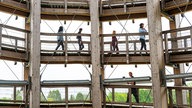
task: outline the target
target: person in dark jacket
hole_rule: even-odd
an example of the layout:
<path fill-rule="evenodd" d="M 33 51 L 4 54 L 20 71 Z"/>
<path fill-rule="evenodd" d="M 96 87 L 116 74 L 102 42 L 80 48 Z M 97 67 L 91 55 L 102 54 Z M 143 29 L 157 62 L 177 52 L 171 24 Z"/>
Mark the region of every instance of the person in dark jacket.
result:
<path fill-rule="evenodd" d="M 58 30 L 57 42 L 57 46 L 55 50 L 57 50 L 61 45 L 63 51 L 64 49 L 64 40 L 62 35 L 63 31 L 63 26 L 60 26 Z M 56 52 L 53 53 L 56 54 Z"/>
<path fill-rule="evenodd" d="M 131 88 L 131 95 L 132 94 L 133 94 L 137 103 L 139 103 L 138 89 L 136 88 Z M 133 72 L 129 72 L 129 74 L 130 78 L 134 78 L 133 74 L 131 73 Z M 128 84 L 132 85 L 136 85 L 136 82 L 128 82 Z M 129 94 L 130 92 L 128 92 L 127 97 L 127 102 L 129 102 Z"/>
<path fill-rule="evenodd" d="M 116 31 L 114 29 L 113 33 L 111 45 L 111 50 L 113 51 L 117 51 L 117 54 L 119 54 L 118 50 L 119 51 L 118 45 L 118 41 L 116 37 Z"/>
<path fill-rule="evenodd" d="M 81 34 L 82 30 L 82 28 L 80 28 L 78 34 L 76 38 L 77 38 L 79 46 L 79 50 L 82 50 L 84 47 L 82 40 Z"/>

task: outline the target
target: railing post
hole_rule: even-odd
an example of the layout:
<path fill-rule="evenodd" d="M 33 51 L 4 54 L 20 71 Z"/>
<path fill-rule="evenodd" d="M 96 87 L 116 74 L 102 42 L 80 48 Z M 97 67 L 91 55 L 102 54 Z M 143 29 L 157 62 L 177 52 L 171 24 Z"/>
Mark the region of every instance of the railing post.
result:
<path fill-rule="evenodd" d="M 136 45 L 136 41 L 134 41 L 134 54 L 136 54 L 136 47 L 137 49 Z"/>
<path fill-rule="evenodd" d="M 66 108 L 68 108 L 68 86 L 65 86 L 65 98 Z"/>
<path fill-rule="evenodd" d="M 172 93 L 172 89 L 168 89 L 169 97 L 169 107 L 172 108 L 173 108 L 173 100 Z"/>
<path fill-rule="evenodd" d="M 15 41 L 15 51 L 17 51 L 18 40 L 16 38 Z"/>
<path fill-rule="evenodd" d="M 115 90 L 116 89 L 112 88 L 112 102 L 115 102 Z"/>
<path fill-rule="evenodd" d="M 26 33 L 28 34 L 25 36 L 25 41 L 26 55 L 26 61 L 29 61 L 29 52 L 30 48 L 29 50 L 30 46 L 30 33 Z"/>
<path fill-rule="evenodd" d="M 190 33 L 191 43 L 191 51 L 192 49 L 192 29 L 190 29 Z"/>
<path fill-rule="evenodd" d="M 169 59 L 168 46 L 168 41 L 167 34 L 164 34 L 164 38 L 165 50 L 165 59 L 167 61 L 165 61 L 167 65 L 169 63 Z"/>
<path fill-rule="evenodd" d="M 129 108 L 132 108 L 132 91 L 130 86 L 128 90 L 129 102 Z"/>
<path fill-rule="evenodd" d="M 187 39 L 185 37 L 184 42 L 184 46 L 186 52 L 187 50 Z"/>
<path fill-rule="evenodd" d="M 192 90 L 189 90 L 189 97 L 190 103 L 190 107 L 192 107 Z"/>
<path fill-rule="evenodd" d="M 0 25 L 0 56 L 1 54 L 2 46 L 1 48 L 2 40 L 2 25 Z"/>
<path fill-rule="evenodd" d="M 13 92 L 13 98 L 15 104 L 16 98 L 16 86 L 14 86 L 13 89 L 14 89 Z"/>
<path fill-rule="evenodd" d="M 65 67 L 67 64 L 68 60 L 67 47 L 68 43 L 67 45 L 68 40 L 67 42 L 68 38 L 67 40 L 67 34 L 65 32 L 65 46 L 64 50 L 65 54 Z"/>
<path fill-rule="evenodd" d="M 126 61 L 128 65 L 129 62 L 129 42 L 127 34 L 125 37 L 126 39 Z"/>
<path fill-rule="evenodd" d="M 106 90 L 104 86 L 103 91 L 103 108 L 106 108 Z"/>

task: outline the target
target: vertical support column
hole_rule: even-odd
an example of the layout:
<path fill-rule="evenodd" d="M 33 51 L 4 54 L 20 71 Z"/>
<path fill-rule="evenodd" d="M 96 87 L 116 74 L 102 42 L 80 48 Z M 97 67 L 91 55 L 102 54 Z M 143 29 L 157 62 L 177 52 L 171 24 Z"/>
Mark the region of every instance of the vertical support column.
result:
<path fill-rule="evenodd" d="M 190 29 L 190 33 L 191 41 L 191 50 L 192 48 L 192 29 Z"/>
<path fill-rule="evenodd" d="M 31 0 L 31 40 L 30 63 L 30 68 L 31 84 L 30 99 L 30 108 L 40 108 L 40 14 L 41 9 L 40 5 L 41 1 L 39 0 Z"/>
<path fill-rule="evenodd" d="M 176 89 L 176 102 L 178 105 L 182 105 L 183 104 L 182 91 L 181 89 Z M 175 33 L 171 33 L 171 38 L 173 38 L 173 39 L 172 43 L 171 41 L 172 45 L 173 50 L 174 49 L 178 48 L 179 45 L 178 44 L 177 40 L 174 39 L 175 38 L 179 37 L 178 36 L 178 34 L 176 31 Z M 170 21 L 170 29 L 176 29 L 177 27 L 177 23 L 179 23 L 180 25 L 179 21 L 180 23 L 180 19 L 178 18 L 176 18 L 177 16 L 175 18 L 175 23 L 174 21 Z M 178 67 L 174 68 L 173 67 L 174 73 L 175 74 L 180 74 L 182 70 L 181 71 L 182 64 L 179 64 Z M 175 86 L 182 86 L 182 79 L 174 79 Z"/>
<path fill-rule="evenodd" d="M 165 50 L 165 63 L 168 64 L 169 63 L 169 59 L 168 46 L 168 39 L 167 34 L 164 34 L 164 38 Z"/>
<path fill-rule="evenodd" d="M 1 48 L 2 41 L 2 25 L 0 25 L 0 57 L 1 55 L 2 46 Z"/>
<path fill-rule="evenodd" d="M 29 73 L 29 63 L 28 65 L 29 57 L 29 44 L 30 46 L 29 39 L 29 35 L 28 31 L 25 35 L 25 41 L 26 55 L 26 61 L 28 61 L 24 63 L 24 68 L 23 66 L 24 70 L 23 74 L 24 80 L 28 81 Z M 28 95 L 30 94 L 27 93 L 28 89 L 26 85 L 23 89 L 24 90 L 23 95 L 25 102 L 26 107 L 28 104 Z M 30 23 L 27 23 L 27 17 L 25 20 L 25 28 L 26 30 L 30 30 Z"/>
<path fill-rule="evenodd" d="M 164 57 L 163 46 L 163 40 L 161 34 L 162 30 L 160 29 L 162 28 L 161 23 L 161 19 L 160 4 L 159 0 L 147 0 L 147 13 L 149 30 L 150 44 L 150 59 L 152 70 L 152 80 L 153 98 L 153 102 L 154 108 L 168 108 L 167 99 L 166 83 L 163 77 L 164 77 L 165 71 Z"/>
<path fill-rule="evenodd" d="M 99 33 L 99 13 L 98 0 L 90 0 L 90 8 L 91 24 L 91 38 L 92 46 L 91 44 L 92 53 L 91 51 L 92 65 L 92 102 L 93 108 L 102 108 L 101 99 L 101 93 L 100 76 L 101 71 L 100 68 L 100 50 Z"/>

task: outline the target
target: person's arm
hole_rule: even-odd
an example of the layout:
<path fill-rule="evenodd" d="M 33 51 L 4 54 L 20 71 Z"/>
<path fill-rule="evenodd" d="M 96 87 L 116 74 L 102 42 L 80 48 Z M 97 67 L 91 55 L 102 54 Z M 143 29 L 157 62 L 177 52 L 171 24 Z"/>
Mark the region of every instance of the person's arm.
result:
<path fill-rule="evenodd" d="M 142 29 L 141 27 L 139 30 L 140 33 L 147 32 L 145 28 Z"/>

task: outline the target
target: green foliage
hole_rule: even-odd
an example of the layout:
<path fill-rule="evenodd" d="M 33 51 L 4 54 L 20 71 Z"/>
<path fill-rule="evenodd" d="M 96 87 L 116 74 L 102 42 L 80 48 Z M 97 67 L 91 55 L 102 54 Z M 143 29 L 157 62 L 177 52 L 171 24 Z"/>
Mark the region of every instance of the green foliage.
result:
<path fill-rule="evenodd" d="M 80 92 L 79 91 L 76 97 L 76 101 L 77 100 L 79 101 L 84 100 L 84 95 Z"/>
<path fill-rule="evenodd" d="M 61 95 L 59 91 L 60 90 L 52 90 L 54 91 L 50 91 L 47 98 L 48 101 L 61 101 L 62 99 L 61 100 Z"/>
<path fill-rule="evenodd" d="M 1 100 L 11 100 L 11 98 L 6 97 L 2 97 Z"/>
<path fill-rule="evenodd" d="M 141 102 L 148 103 L 152 103 L 153 102 L 152 93 L 151 94 L 150 90 L 148 90 L 140 89 L 139 92 L 139 101 Z M 118 102 L 126 102 L 127 100 L 127 93 L 119 93 L 117 92 L 113 95 L 115 95 L 115 100 L 113 101 Z M 109 93 L 106 98 L 106 101 L 111 102 L 112 100 L 112 93 Z M 136 102 L 135 99 L 135 98 L 132 94 L 132 102 Z"/>
<path fill-rule="evenodd" d="M 70 95 L 70 99 L 68 100 L 73 101 L 75 100 L 75 99 L 74 95 Z"/>
<path fill-rule="evenodd" d="M 20 90 L 17 90 L 16 93 L 16 100 L 22 100 L 22 94 Z"/>

